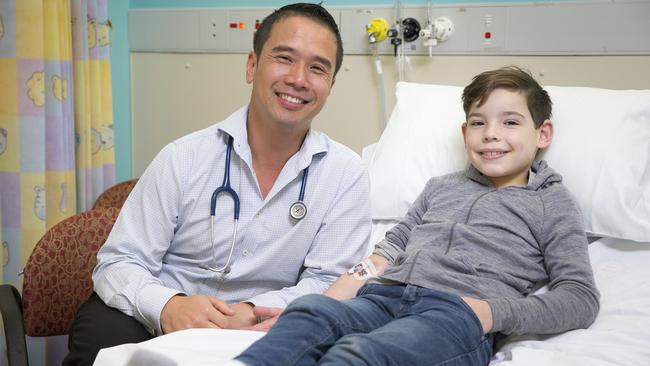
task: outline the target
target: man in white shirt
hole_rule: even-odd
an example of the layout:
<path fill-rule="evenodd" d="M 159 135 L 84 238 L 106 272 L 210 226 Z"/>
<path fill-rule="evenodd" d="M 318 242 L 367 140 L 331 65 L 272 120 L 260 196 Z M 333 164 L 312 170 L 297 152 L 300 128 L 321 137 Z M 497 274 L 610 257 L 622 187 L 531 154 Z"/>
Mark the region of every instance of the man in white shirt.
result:
<path fill-rule="evenodd" d="M 292 4 L 277 10 L 263 21 L 255 35 L 254 48 L 247 59 L 246 80 L 253 85 L 250 103 L 219 123 L 176 140 L 165 147 L 146 170 L 124 205 L 106 244 L 100 250 L 93 276 L 95 293 L 79 310 L 69 338 L 69 352 L 64 365 L 91 365 L 99 349 L 123 343 L 139 342 L 157 335 L 184 329 L 201 327 L 262 330 L 271 326 L 272 320 L 256 324 L 259 316 L 274 317 L 293 299 L 303 294 L 323 292 L 342 273 L 364 257 L 370 229 L 369 184 L 358 155 L 311 128 L 311 122 L 325 104 L 342 61 L 342 44 L 336 23 L 325 9 L 315 4 Z M 226 194 L 213 195 L 215 188 L 229 184 L 239 197 L 239 203 Z"/>

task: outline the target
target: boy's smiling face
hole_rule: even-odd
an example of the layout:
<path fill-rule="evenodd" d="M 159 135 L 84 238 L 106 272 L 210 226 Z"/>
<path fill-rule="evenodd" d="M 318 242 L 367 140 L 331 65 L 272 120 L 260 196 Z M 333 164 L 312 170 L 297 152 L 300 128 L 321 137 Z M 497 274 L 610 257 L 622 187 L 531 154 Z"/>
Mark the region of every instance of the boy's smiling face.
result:
<path fill-rule="evenodd" d="M 525 95 L 520 92 L 503 89 L 495 89 L 488 96 L 484 103 L 478 107 L 476 102 L 471 106 L 468 116 L 467 122 L 463 124 L 462 129 L 466 150 L 470 161 L 474 167 L 491 180 L 495 187 L 500 188 L 511 186 L 525 186 L 527 182 L 528 172 L 535 158 L 538 149 L 547 147 L 551 141 L 553 133 L 553 126 L 550 120 L 545 120 L 540 127 L 536 128 L 528 107 Z"/>

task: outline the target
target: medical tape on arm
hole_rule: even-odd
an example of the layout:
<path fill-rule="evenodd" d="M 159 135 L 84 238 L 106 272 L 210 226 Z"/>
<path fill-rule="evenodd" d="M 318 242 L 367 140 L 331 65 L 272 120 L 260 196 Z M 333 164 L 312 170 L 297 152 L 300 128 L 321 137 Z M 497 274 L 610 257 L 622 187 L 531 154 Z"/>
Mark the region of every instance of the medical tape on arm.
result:
<path fill-rule="evenodd" d="M 377 276 L 378 272 L 372 261 L 368 258 L 363 261 L 355 265 L 346 272 L 353 276 L 357 280 L 365 280 Z"/>

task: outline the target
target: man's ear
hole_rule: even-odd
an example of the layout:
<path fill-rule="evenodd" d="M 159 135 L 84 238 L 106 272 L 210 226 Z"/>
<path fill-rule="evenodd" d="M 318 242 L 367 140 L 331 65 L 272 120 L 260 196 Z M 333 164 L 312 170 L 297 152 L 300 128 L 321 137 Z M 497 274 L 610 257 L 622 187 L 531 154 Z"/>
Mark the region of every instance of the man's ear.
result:
<path fill-rule="evenodd" d="M 247 85 L 252 83 L 254 79 L 254 75 L 257 64 L 257 59 L 255 54 L 252 50 L 248 55 L 247 59 L 246 70 L 246 81 Z"/>
<path fill-rule="evenodd" d="M 551 142 L 553 137 L 554 127 L 552 122 L 550 119 L 546 119 L 537 130 L 538 135 L 538 139 L 537 146 L 539 149 L 543 149 L 549 146 Z"/>

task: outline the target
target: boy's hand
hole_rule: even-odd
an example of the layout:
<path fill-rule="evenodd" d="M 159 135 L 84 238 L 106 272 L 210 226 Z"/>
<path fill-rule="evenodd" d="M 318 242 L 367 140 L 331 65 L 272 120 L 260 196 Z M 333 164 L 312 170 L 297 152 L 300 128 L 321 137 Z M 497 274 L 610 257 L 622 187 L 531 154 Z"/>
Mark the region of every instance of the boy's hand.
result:
<path fill-rule="evenodd" d="M 259 306 L 255 306 L 253 310 L 255 317 L 262 319 L 259 323 L 252 326 L 241 328 L 245 330 L 250 330 L 266 332 L 275 324 L 279 316 L 283 310 L 282 308 L 265 307 Z"/>
<path fill-rule="evenodd" d="M 470 297 L 462 297 L 463 301 L 467 303 L 477 316 L 481 323 L 483 330 L 485 334 L 489 333 L 492 329 L 493 325 L 493 321 L 491 308 L 488 302 L 484 300 L 475 299 Z"/>

